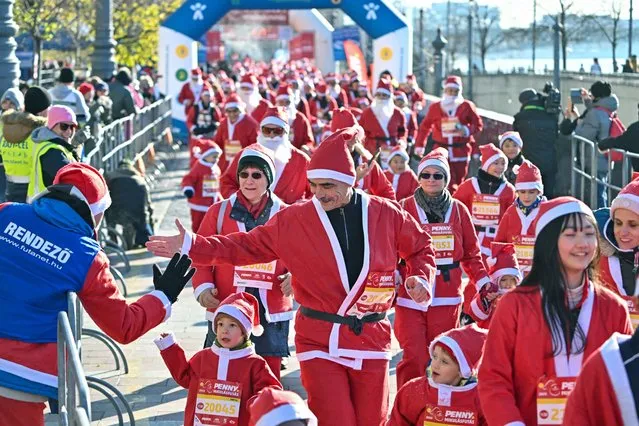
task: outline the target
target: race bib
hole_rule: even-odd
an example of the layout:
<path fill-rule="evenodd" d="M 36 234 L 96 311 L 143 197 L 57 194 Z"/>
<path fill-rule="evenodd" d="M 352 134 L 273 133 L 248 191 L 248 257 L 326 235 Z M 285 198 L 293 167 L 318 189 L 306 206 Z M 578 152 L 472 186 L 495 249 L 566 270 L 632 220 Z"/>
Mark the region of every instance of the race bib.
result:
<path fill-rule="evenodd" d="M 559 378 L 557 377 L 547 378 L 543 377 L 538 383 L 537 388 L 537 423 L 540 425 L 562 425 L 567 398 L 574 388 L 576 381 L 576 377 Z"/>
<path fill-rule="evenodd" d="M 241 393 L 241 384 L 237 382 L 233 382 L 210 379 L 199 379 L 196 403 L 195 407 L 194 426 L 201 425 L 239 425 L 239 420 Z"/>
<path fill-rule="evenodd" d="M 241 151 L 242 147 L 239 141 L 237 140 L 227 140 L 224 147 L 224 151 L 227 161 L 232 161 L 235 156 Z"/>
<path fill-rule="evenodd" d="M 459 425 L 476 426 L 478 423 L 478 416 L 475 411 L 467 409 L 442 406 L 427 404 L 425 414 L 423 426 L 448 426 Z"/>
<path fill-rule="evenodd" d="M 534 249 L 535 237 L 518 235 L 514 239 L 515 250 L 517 259 L 519 264 L 520 270 L 524 271 L 529 271 L 532 264 Z"/>
<path fill-rule="evenodd" d="M 472 209 L 471 213 L 475 224 L 478 225 L 495 225 L 498 223 L 500 212 L 500 205 L 498 196 L 483 194 L 473 194 Z"/>
<path fill-rule="evenodd" d="M 627 302 L 630 314 L 632 325 L 635 330 L 639 327 L 639 297 L 633 296 L 623 296 L 623 299 Z"/>
<path fill-rule="evenodd" d="M 454 235 L 452 227 L 450 224 L 427 224 L 424 229 L 431 235 L 436 259 L 436 264 L 441 265 L 453 264 L 454 239 Z"/>
<path fill-rule="evenodd" d="M 234 273 L 234 286 L 239 287 L 247 287 L 271 290 L 274 282 L 276 265 L 277 261 L 267 263 L 242 266 L 236 266 Z"/>
<path fill-rule="evenodd" d="M 216 197 L 219 191 L 219 182 L 217 176 L 209 175 L 204 178 L 202 188 L 202 197 Z"/>
<path fill-rule="evenodd" d="M 464 135 L 461 130 L 457 129 L 457 127 L 460 123 L 458 117 L 454 116 L 452 117 L 443 117 L 441 120 L 441 124 L 442 136 L 447 137 L 459 137 Z"/>
<path fill-rule="evenodd" d="M 391 306 L 395 292 L 394 275 L 394 271 L 388 272 L 369 272 L 366 281 L 364 291 L 359 298 L 346 314 L 350 316 L 356 316 L 361 319 L 365 314 L 384 312 L 388 310 Z"/>

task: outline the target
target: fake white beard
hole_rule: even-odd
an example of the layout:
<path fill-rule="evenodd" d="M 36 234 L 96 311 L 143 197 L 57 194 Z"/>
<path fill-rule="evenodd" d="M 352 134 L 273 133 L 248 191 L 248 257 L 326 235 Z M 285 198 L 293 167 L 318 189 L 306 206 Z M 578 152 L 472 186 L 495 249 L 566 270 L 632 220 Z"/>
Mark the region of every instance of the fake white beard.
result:
<path fill-rule="evenodd" d="M 339 85 L 335 85 L 335 86 L 330 85 L 328 88 L 328 92 L 330 96 L 336 99 L 339 95 L 341 91 L 341 87 Z"/>
<path fill-rule="evenodd" d="M 297 112 L 296 103 L 291 102 L 288 107 L 287 110 L 288 120 L 289 126 L 292 126 L 294 121 L 296 117 Z"/>
<path fill-rule="evenodd" d="M 258 106 L 261 98 L 261 96 L 257 90 L 253 90 L 252 92 L 248 93 L 241 89 L 238 93 L 239 97 L 246 105 L 246 110 L 250 113 Z"/>
<path fill-rule="evenodd" d="M 280 176 L 285 166 L 292 156 L 292 151 L 286 133 L 282 136 L 278 136 L 269 138 L 265 137 L 263 134 L 259 133 L 257 137 L 257 142 L 261 145 L 269 149 L 274 152 L 274 161 L 276 168 L 276 175 Z"/>
<path fill-rule="evenodd" d="M 371 104 L 371 108 L 373 112 L 378 119 L 385 119 L 386 121 L 390 119 L 394 111 L 394 106 L 390 98 L 386 100 L 382 101 L 376 98 L 375 98 Z"/>
<path fill-rule="evenodd" d="M 441 101 L 442 105 L 450 106 L 457 105 L 461 104 L 464 100 L 461 94 L 460 94 L 456 96 L 447 95 L 443 95 Z"/>

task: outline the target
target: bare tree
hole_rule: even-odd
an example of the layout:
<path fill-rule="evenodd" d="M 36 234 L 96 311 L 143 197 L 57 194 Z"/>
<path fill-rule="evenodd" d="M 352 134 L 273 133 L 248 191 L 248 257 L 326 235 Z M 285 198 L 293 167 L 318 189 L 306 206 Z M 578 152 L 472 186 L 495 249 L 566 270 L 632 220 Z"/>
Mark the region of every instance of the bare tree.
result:
<path fill-rule="evenodd" d="M 572 7 L 574 5 L 574 1 L 564 0 L 559 0 L 560 8 L 559 21 L 561 36 L 562 64 L 562 68 L 565 72 L 567 69 L 567 47 L 570 40 L 571 30 L 567 26 L 567 16 L 569 11 Z"/>
<path fill-rule="evenodd" d="M 606 15 L 590 15 L 585 18 L 589 21 L 594 22 L 601 32 L 611 44 L 613 63 L 613 72 L 618 72 L 619 68 L 616 57 L 616 50 L 619 40 L 619 36 L 618 32 L 620 19 L 622 8 L 621 0 L 613 0 L 611 6 L 610 10 L 606 12 Z"/>
<path fill-rule="evenodd" d="M 486 71 L 485 59 L 489 50 L 501 44 L 503 40 L 503 34 L 499 25 L 499 13 L 493 9 L 486 6 L 474 9 L 474 18 L 476 25 L 476 32 L 478 36 L 478 39 L 476 44 L 480 54 L 483 72 Z"/>
<path fill-rule="evenodd" d="M 455 62 L 459 53 L 465 51 L 467 47 L 465 43 L 466 38 L 464 37 L 467 33 L 467 18 L 457 15 L 451 15 L 450 20 L 451 33 L 447 35 L 448 44 L 446 48 L 448 59 L 447 72 L 450 73 L 454 68 Z"/>

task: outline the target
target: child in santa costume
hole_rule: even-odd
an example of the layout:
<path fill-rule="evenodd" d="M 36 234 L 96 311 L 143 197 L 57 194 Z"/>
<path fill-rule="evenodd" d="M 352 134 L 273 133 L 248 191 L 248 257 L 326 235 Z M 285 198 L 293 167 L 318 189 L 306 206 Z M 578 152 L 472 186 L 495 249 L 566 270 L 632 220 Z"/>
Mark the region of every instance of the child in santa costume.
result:
<path fill-rule="evenodd" d="M 409 156 L 405 149 L 400 146 L 393 147 L 393 149 L 389 157 L 389 169 L 384 171 L 384 175 L 391 184 L 395 193 L 396 200 L 400 201 L 413 195 L 415 190 L 420 186 L 416 175 L 408 166 Z"/>
<path fill-rule="evenodd" d="M 520 285 L 502 297 L 492 319 L 479 374 L 479 395 L 488 424 L 505 425 L 562 424 L 563 407 L 586 358 L 596 351 L 614 332 L 630 334 L 632 330 L 627 307 L 620 298 L 599 284 L 593 276 L 598 248 L 597 227 L 592 211 L 582 202 L 571 197 L 559 197 L 544 203 L 541 207 L 536 225 L 536 239 L 532 269 Z"/>
<path fill-rule="evenodd" d="M 431 306 L 421 306 L 412 301 L 401 287 L 398 295 L 394 328 L 395 334 L 403 351 L 402 359 L 397 366 L 397 378 L 398 388 L 413 378 L 421 376 L 428 363 L 428 353 L 424 350 L 436 336 L 458 326 L 461 308 L 463 283 L 461 266 L 478 290 L 490 282 L 480 255 L 478 242 L 468 210 L 460 201 L 452 198 L 447 188 L 450 173 L 446 149 L 437 148 L 423 158 L 418 167 L 420 186 L 411 197 L 405 199 L 401 204 L 406 211 L 419 222 L 423 229 L 431 235 L 435 252 L 437 268 L 437 275 Z"/>
<path fill-rule="evenodd" d="M 489 328 L 491 318 L 500 297 L 516 287 L 522 281 L 523 277 L 518 265 L 514 244 L 493 242 L 491 246 L 493 251 L 487 262 L 490 266 L 489 275 L 490 273 L 491 286 L 476 294 L 471 302 L 468 314 L 476 322 L 479 327 L 487 329 Z"/>
<path fill-rule="evenodd" d="M 284 109 L 287 115 L 287 122 L 290 128 L 288 135 L 290 143 L 296 148 L 308 153 L 313 148 L 314 144 L 313 134 L 310 122 L 304 113 L 298 111 L 295 102 L 292 88 L 287 84 L 282 84 L 278 89 L 276 99 L 276 105 Z"/>
<path fill-rule="evenodd" d="M 214 138 L 214 140 L 223 151 L 224 155 L 220 159 L 220 167 L 223 173 L 229 165 L 243 148 L 256 142 L 258 129 L 259 125 L 250 115 L 246 114 L 244 103 L 234 94 L 227 97 L 224 107 L 225 117 L 221 122 Z"/>
<path fill-rule="evenodd" d="M 544 202 L 542 177 L 539 169 L 527 160 L 517 169 L 517 175 L 515 186 L 517 197 L 514 204 L 508 207 L 500 221 L 494 241 L 514 244 L 520 269 L 525 276 L 531 269 L 535 237 L 534 232 L 534 223 L 538 216 L 540 205 Z"/>
<path fill-rule="evenodd" d="M 451 330 L 436 337 L 429 346 L 429 352 L 432 359 L 425 375 L 410 381 L 399 389 L 390 418 L 386 426 L 460 425 L 486 426 L 487 424 L 482 412 L 477 391 L 477 372 L 483 352 L 487 332 L 473 324 L 464 327 Z"/>
<path fill-rule="evenodd" d="M 508 164 L 505 173 L 506 180 L 514 185 L 516 181 L 517 173 L 517 167 L 521 166 L 525 160 L 525 159 L 522 153 L 523 141 L 518 132 L 512 131 L 508 131 L 499 136 L 499 147 L 504 153 L 508 160 Z"/>
<path fill-rule="evenodd" d="M 176 341 L 173 333 L 164 333 L 158 338 L 154 340 L 171 375 L 178 384 L 188 390 L 187 401 L 184 416 L 184 425 L 212 424 L 234 424 L 240 426 L 248 426 L 249 422 L 248 408 L 260 391 L 269 388 L 282 389 L 280 383 L 275 377 L 263 358 L 257 355 L 249 337 L 253 334 L 259 335 L 263 332 L 259 320 L 259 308 L 257 300 L 252 295 L 242 292 L 233 294 L 224 300 L 215 312 L 215 328 L 217 337 L 213 346 L 197 352 L 191 359 L 187 360 L 183 349 Z"/>
<path fill-rule="evenodd" d="M 188 203 L 191 213 L 192 230 L 196 233 L 206 213 L 210 206 L 221 198 L 219 190 L 219 181 L 221 174 L 218 164 L 218 159 L 222 152 L 219 146 L 214 142 L 210 140 L 203 140 L 201 147 L 202 151 L 199 155 L 199 158 L 191 168 L 188 174 L 183 177 L 181 184 L 183 193 L 188 200 Z"/>
<path fill-rule="evenodd" d="M 433 103 L 429 108 L 419 127 L 415 143 L 415 154 L 423 155 L 428 136 L 432 133 L 435 147 L 443 147 L 449 151 L 449 157 L 451 172 L 451 191 L 455 190 L 460 183 L 466 178 L 471 155 L 475 141 L 473 136 L 482 131 L 483 123 L 475 108 L 474 104 L 462 97 L 462 79 L 457 76 L 448 76 L 444 83 L 444 94 L 441 101 Z"/>
<path fill-rule="evenodd" d="M 249 426 L 318 426 L 317 417 L 310 411 L 302 398 L 294 392 L 275 389 L 276 388 L 267 388 L 261 391 L 249 407 L 250 417 L 251 417 Z"/>
<path fill-rule="evenodd" d="M 216 335 L 212 326 L 213 315 L 219 301 L 234 293 L 244 291 L 256 297 L 260 306 L 260 319 L 265 331 L 261 337 L 250 337 L 255 346 L 256 353 L 264 357 L 277 378 L 280 374 L 281 359 L 290 355 L 288 341 L 289 321 L 293 319 L 292 302 L 290 291 L 291 278 L 281 261 L 238 267 L 230 265 L 221 265 L 200 267 L 193 279 L 193 287 L 194 295 L 200 304 L 207 309 L 206 318 L 210 324 L 204 347 L 210 347 Z M 238 169 L 238 181 L 241 188 L 227 199 L 216 203 L 206 214 L 198 232 L 201 236 L 226 235 L 236 232 L 247 232 L 258 226 L 263 225 L 286 205 L 268 190 L 275 176 L 275 168 L 271 151 L 258 144 L 254 144 L 241 151 Z"/>
<path fill-rule="evenodd" d="M 586 361 L 575 386 L 568 399 L 564 419 L 564 425 L 596 426 L 608 425 L 639 426 L 639 330 L 631 337 L 615 333 Z"/>

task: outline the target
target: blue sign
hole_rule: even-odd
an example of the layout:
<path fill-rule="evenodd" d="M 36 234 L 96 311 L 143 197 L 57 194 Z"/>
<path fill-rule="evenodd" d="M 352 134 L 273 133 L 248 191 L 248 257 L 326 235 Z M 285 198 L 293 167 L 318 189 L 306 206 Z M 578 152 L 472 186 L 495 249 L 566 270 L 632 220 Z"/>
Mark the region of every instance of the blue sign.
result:
<path fill-rule="evenodd" d="M 360 37 L 359 30 L 357 26 L 344 26 L 346 27 L 337 28 L 333 31 L 332 36 L 334 59 L 335 61 L 346 60 L 344 49 L 344 41 L 351 40 L 355 42 L 359 45 L 360 43 Z"/>

